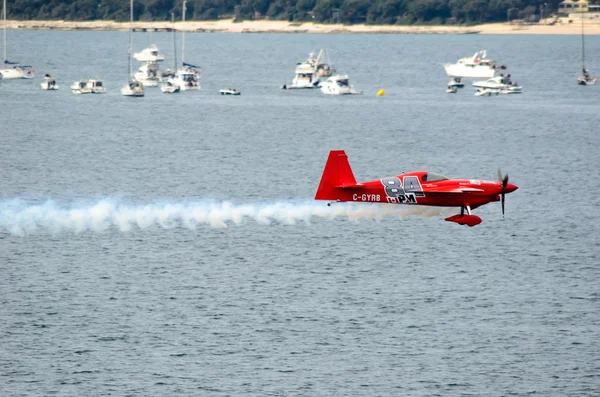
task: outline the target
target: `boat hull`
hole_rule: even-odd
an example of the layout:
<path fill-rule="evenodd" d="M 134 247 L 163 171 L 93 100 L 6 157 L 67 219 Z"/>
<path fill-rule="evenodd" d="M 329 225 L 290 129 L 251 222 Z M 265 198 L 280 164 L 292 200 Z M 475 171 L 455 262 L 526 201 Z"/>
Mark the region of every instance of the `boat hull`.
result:
<path fill-rule="evenodd" d="M 446 72 L 449 77 L 474 78 L 490 78 L 500 76 L 500 72 L 498 70 L 486 65 L 477 65 L 473 66 L 461 64 L 444 64 L 443 66 Z"/>
<path fill-rule="evenodd" d="M 597 78 L 593 78 L 587 79 L 583 78 L 579 78 L 578 81 L 578 85 L 587 86 L 595 85 L 597 80 Z"/>
<path fill-rule="evenodd" d="M 319 88 L 319 83 L 318 81 L 310 85 L 304 85 L 306 84 L 299 85 L 293 84 L 295 83 L 289 84 L 284 84 L 282 87 L 282 89 L 312 89 Z"/>
<path fill-rule="evenodd" d="M 42 90 L 57 90 L 59 89 L 59 85 L 57 84 L 48 84 L 48 82 L 43 82 L 39 85 L 41 85 Z"/>
<path fill-rule="evenodd" d="M 35 73 L 32 69 L 12 68 L 6 69 L 0 69 L 0 74 L 2 74 L 3 79 L 30 79 L 35 77 Z"/>
<path fill-rule="evenodd" d="M 160 89 L 163 93 L 167 93 L 169 94 L 176 93 L 180 91 L 179 87 L 173 86 L 161 86 Z"/>

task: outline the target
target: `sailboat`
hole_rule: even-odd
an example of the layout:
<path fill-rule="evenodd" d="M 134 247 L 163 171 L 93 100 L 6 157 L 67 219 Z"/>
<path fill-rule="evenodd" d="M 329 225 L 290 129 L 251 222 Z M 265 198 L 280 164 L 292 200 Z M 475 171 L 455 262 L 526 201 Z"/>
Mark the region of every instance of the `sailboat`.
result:
<path fill-rule="evenodd" d="M 200 76 L 200 72 L 196 70 L 197 66 L 191 64 L 185 63 L 184 53 L 185 35 L 185 31 L 182 31 L 182 67 L 176 71 L 175 75 L 172 81 L 173 84 L 179 87 L 181 91 L 192 90 L 200 90 L 200 85 L 199 80 Z M 186 6 L 187 0 L 183 0 L 183 7 L 182 22 L 185 22 Z"/>
<path fill-rule="evenodd" d="M 178 85 L 175 85 L 173 80 L 175 76 L 174 74 L 176 69 L 177 61 L 176 49 L 175 40 L 175 32 L 174 13 L 171 13 L 172 27 L 172 40 L 173 62 L 173 72 L 169 69 L 163 73 L 160 84 L 160 88 L 162 92 L 170 94 L 180 92 L 180 89 Z"/>
<path fill-rule="evenodd" d="M 143 84 L 134 79 L 132 62 L 133 42 L 133 0 L 130 0 L 130 30 L 129 28 L 130 38 L 128 56 L 128 70 L 130 81 L 121 89 L 121 93 L 123 96 L 140 97 L 144 97 L 144 88 Z"/>
<path fill-rule="evenodd" d="M 0 73 L 3 79 L 29 79 L 35 77 L 35 70 L 30 66 L 22 66 L 16 62 L 10 62 L 7 58 L 7 52 L 6 19 L 7 9 L 6 0 L 4 0 L 3 5 L 3 19 L 4 29 L 3 52 L 3 63 L 0 67 Z"/>
<path fill-rule="evenodd" d="M 581 22 L 581 69 L 580 67 L 581 74 L 578 78 L 577 83 L 579 85 L 584 85 L 582 86 L 591 85 L 595 85 L 597 78 L 589 76 L 589 70 L 585 66 L 585 57 L 584 34 L 584 14 L 580 14 Z"/>

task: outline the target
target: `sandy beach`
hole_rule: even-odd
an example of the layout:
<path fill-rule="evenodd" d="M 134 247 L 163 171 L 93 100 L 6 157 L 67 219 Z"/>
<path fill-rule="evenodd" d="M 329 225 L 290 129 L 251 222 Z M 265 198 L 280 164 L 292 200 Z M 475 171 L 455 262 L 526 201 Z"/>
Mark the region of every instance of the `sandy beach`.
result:
<path fill-rule="evenodd" d="M 385 25 L 352 25 L 305 23 L 293 23 L 285 21 L 246 21 L 235 23 L 231 20 L 176 22 L 175 27 L 176 31 L 199 32 L 260 33 L 337 33 L 360 34 L 376 33 L 395 34 L 560 34 L 564 35 L 573 34 L 581 34 L 581 26 L 578 20 L 563 18 L 552 24 L 518 24 L 498 23 L 467 26 L 407 26 Z M 111 21 L 7 21 L 7 29 L 34 30 L 72 30 L 123 31 L 129 29 L 129 23 L 123 23 Z M 171 22 L 154 22 L 134 22 L 134 29 L 139 30 L 161 31 L 171 29 Z M 600 20 L 586 21 L 585 31 L 587 35 L 600 34 Z"/>

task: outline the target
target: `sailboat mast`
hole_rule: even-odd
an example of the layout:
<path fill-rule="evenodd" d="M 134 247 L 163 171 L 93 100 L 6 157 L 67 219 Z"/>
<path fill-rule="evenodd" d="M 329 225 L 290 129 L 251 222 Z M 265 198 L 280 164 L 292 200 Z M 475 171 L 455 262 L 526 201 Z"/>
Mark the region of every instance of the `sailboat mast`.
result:
<path fill-rule="evenodd" d="M 128 63 L 129 74 L 131 79 L 133 79 L 132 55 L 133 39 L 133 0 L 130 0 L 130 30 L 129 28 L 130 37 Z"/>
<path fill-rule="evenodd" d="M 585 68 L 584 53 L 585 55 L 584 48 L 584 28 L 583 13 L 580 13 L 581 23 L 581 36 L 582 44 L 581 63 L 581 67 L 582 73 Z"/>
<path fill-rule="evenodd" d="M 3 36 L 3 64 L 7 63 L 6 62 L 7 57 L 6 38 L 6 12 L 7 14 L 6 5 L 6 0 L 4 0 L 3 3 L 3 31 L 4 29 Z"/>
<path fill-rule="evenodd" d="M 182 35 L 182 65 L 184 62 L 184 54 L 185 34 L 185 26 L 183 26 Z M 185 0 L 183 2 L 183 7 L 182 22 L 185 23 L 186 9 L 186 5 L 187 1 Z"/>
<path fill-rule="evenodd" d="M 175 26 L 174 17 L 174 13 L 171 13 L 172 19 L 172 47 L 174 59 L 173 68 L 174 73 L 177 69 L 177 60 L 176 45 Z"/>

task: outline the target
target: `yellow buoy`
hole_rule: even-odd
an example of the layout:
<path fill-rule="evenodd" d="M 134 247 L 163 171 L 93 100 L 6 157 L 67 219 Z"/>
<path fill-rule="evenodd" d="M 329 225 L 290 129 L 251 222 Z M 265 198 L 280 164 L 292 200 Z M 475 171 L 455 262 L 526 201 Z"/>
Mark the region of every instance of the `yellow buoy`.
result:
<path fill-rule="evenodd" d="M 376 95 L 379 96 L 383 96 L 385 94 L 385 90 L 382 89 L 378 91 Z"/>

